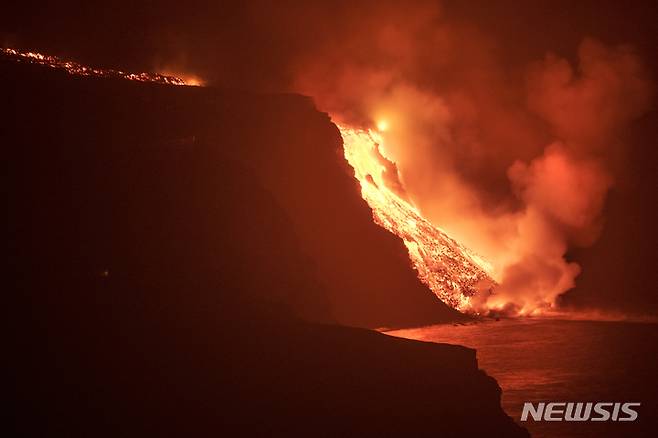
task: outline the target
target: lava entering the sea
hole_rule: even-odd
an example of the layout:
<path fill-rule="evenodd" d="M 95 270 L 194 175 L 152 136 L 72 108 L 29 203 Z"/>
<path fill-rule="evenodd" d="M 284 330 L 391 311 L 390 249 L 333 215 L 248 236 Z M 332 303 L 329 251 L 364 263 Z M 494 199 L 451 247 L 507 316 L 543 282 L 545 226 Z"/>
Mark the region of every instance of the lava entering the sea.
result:
<path fill-rule="evenodd" d="M 462 312 L 478 314 L 481 310 L 479 303 L 491 295 L 497 283 L 494 279 L 493 268 L 489 262 L 450 237 L 445 232 L 431 223 L 408 201 L 404 197 L 391 181 L 390 173 L 395 171 L 395 165 L 382 155 L 379 148 L 383 140 L 382 136 L 377 131 L 355 129 L 339 126 L 343 140 L 345 157 L 354 170 L 356 179 L 360 182 L 362 196 L 372 210 L 374 222 L 402 239 L 408 250 L 411 261 L 418 274 L 419 279 L 425 284 L 445 303 Z"/>

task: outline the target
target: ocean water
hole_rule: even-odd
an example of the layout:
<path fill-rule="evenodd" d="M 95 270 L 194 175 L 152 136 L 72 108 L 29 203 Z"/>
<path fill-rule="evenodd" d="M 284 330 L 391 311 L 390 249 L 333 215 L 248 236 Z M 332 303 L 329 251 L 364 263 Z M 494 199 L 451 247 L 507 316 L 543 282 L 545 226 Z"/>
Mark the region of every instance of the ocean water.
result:
<path fill-rule="evenodd" d="M 464 325 L 442 325 L 385 332 L 389 335 L 426 341 L 457 344 L 477 349 L 478 366 L 497 380 L 503 391 L 501 403 L 505 411 L 517 422 L 527 428 L 533 437 L 623 437 L 658 436 L 658 324 L 650 323 L 533 319 L 489 321 Z M 637 422 L 549 422 L 519 421 L 524 401 L 535 402 L 597 402 L 641 402 Z"/>

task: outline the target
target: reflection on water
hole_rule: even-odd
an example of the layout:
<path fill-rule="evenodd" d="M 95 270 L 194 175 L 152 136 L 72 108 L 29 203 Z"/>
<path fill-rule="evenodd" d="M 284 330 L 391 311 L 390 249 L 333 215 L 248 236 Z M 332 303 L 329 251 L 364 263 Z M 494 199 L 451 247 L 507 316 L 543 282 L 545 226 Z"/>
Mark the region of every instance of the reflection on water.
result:
<path fill-rule="evenodd" d="M 536 437 L 598 436 L 644 436 L 648 429 L 656 433 L 646 436 L 658 436 L 654 415 L 658 412 L 656 378 L 658 371 L 658 324 L 592 321 L 572 321 L 549 319 L 519 319 L 484 322 L 466 325 L 442 325 L 386 332 L 390 335 L 414 339 L 463 345 L 477 349 L 479 366 L 496 379 L 503 390 L 502 405 L 506 412 L 518 422 L 524 401 L 626 401 L 641 402 L 639 423 L 566 423 L 528 422 L 522 424 Z"/>

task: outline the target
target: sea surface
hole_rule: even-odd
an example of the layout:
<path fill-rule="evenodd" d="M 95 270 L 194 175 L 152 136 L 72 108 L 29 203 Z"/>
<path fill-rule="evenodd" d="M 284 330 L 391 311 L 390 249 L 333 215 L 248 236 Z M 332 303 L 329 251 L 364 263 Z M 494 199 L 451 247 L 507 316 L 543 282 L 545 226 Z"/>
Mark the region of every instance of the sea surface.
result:
<path fill-rule="evenodd" d="M 527 428 L 533 437 L 623 437 L 658 436 L 658 324 L 648 323 L 546 319 L 527 319 L 493 320 L 463 325 L 438 325 L 413 329 L 387 331 L 389 335 L 419 340 L 463 345 L 476 349 L 479 367 L 497 380 L 503 391 L 501 400 L 503 408 L 515 421 Z M 524 401 L 535 402 L 585 402 L 589 401 L 620 402 L 641 402 L 637 422 L 549 422 L 519 421 Z"/>

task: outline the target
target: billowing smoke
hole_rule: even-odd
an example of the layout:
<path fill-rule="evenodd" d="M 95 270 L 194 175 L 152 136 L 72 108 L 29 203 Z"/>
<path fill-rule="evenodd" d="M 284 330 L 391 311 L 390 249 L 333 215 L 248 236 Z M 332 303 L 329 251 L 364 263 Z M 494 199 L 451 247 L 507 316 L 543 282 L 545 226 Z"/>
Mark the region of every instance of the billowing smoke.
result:
<path fill-rule="evenodd" d="M 396 163 L 407 195 L 426 217 L 458 240 L 493 261 L 500 286 L 496 294 L 479 302 L 482 308 L 526 314 L 553 307 L 558 295 L 574 287 L 580 266 L 564 258 L 571 247 L 592 245 L 605 223 L 601 213 L 624 151 L 623 132 L 629 123 L 649 109 L 651 86 L 638 56 L 630 46 L 608 46 L 591 38 L 583 39 L 573 63 L 554 54 L 525 66 L 507 66 L 498 58 L 496 42 L 467 24 L 451 22 L 434 4 L 413 4 L 401 15 L 397 3 L 379 3 L 367 12 L 342 10 L 340 30 L 296 61 L 294 89 L 313 96 L 320 107 L 345 124 L 373 126 L 385 120 L 386 128 L 381 153 Z"/>

